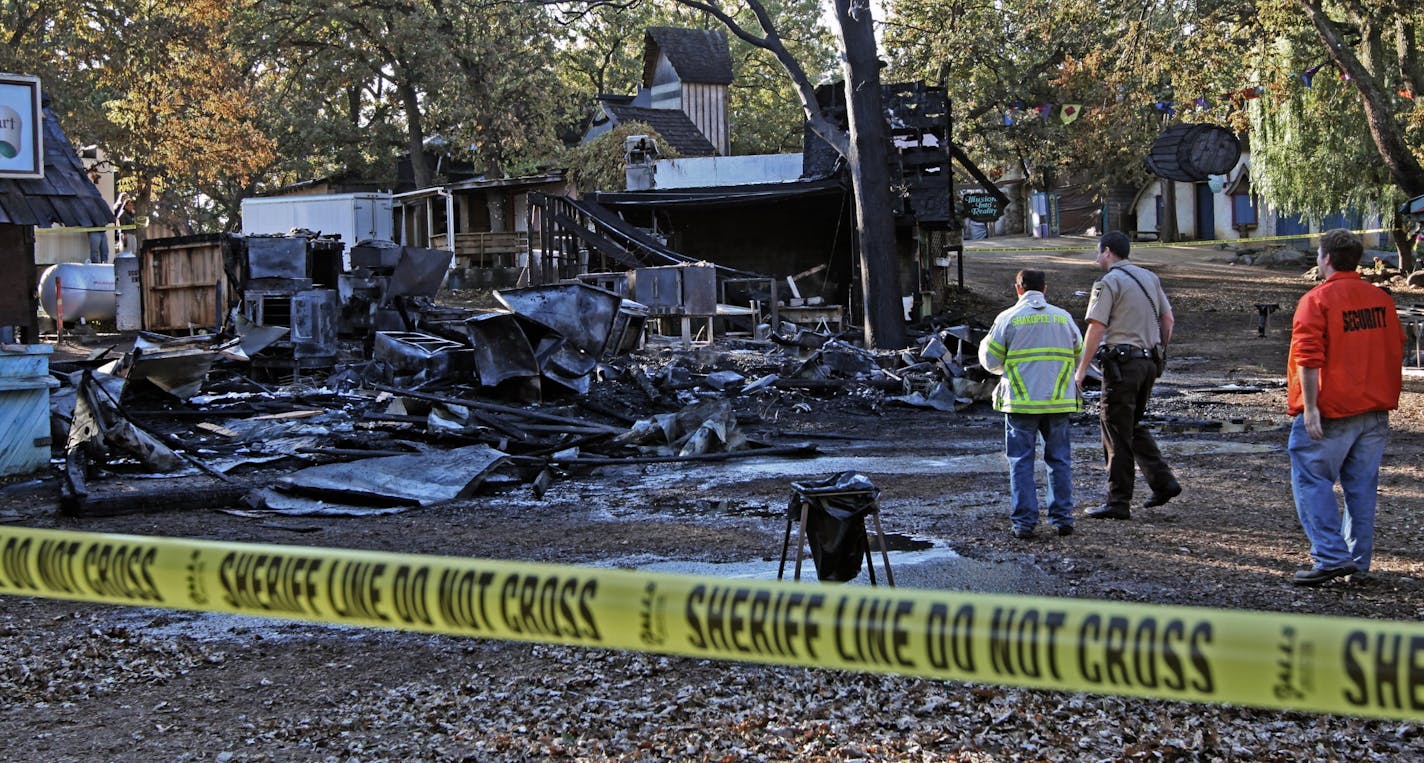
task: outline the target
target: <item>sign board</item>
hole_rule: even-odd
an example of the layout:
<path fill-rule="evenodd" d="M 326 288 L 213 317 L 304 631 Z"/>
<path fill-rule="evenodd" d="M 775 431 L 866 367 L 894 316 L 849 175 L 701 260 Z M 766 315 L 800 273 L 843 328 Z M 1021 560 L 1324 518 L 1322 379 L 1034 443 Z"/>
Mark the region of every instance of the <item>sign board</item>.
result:
<path fill-rule="evenodd" d="M 42 178 L 44 173 L 43 128 L 40 82 L 37 77 L 26 75 L 0 74 L 0 178 Z"/>
<path fill-rule="evenodd" d="M 970 219 L 977 222 L 992 222 L 998 220 L 1001 216 L 1003 211 L 999 201 L 993 194 L 981 191 L 972 191 L 962 194 L 961 199 L 965 212 Z"/>

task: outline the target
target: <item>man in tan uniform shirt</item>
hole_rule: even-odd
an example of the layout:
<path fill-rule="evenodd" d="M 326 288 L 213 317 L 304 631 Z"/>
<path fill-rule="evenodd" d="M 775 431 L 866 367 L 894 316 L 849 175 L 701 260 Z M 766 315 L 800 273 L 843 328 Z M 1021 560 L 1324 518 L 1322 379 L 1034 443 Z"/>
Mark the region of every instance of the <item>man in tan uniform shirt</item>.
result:
<path fill-rule="evenodd" d="M 1086 517 L 1129 520 L 1135 477 L 1134 464 L 1141 469 L 1153 494 L 1143 508 L 1161 506 L 1181 493 L 1181 487 L 1163 457 L 1150 431 L 1141 423 L 1159 368 L 1153 356 L 1153 347 L 1165 349 L 1174 328 L 1174 314 L 1156 275 L 1128 261 L 1130 243 L 1124 233 L 1113 231 L 1100 238 L 1096 262 L 1105 274 L 1094 284 L 1087 313 L 1083 352 L 1075 376 L 1080 389 L 1092 360 L 1099 358 L 1103 376 L 1100 419 L 1108 476 L 1107 502 L 1084 513 Z"/>

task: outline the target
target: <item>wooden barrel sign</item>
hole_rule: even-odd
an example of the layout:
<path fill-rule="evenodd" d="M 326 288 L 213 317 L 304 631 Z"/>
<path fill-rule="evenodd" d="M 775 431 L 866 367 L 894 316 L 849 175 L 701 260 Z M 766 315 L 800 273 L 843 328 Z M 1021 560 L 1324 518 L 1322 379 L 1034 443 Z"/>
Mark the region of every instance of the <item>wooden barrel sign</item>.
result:
<path fill-rule="evenodd" d="M 1208 175 L 1225 175 L 1235 166 L 1240 156 L 1240 144 L 1234 133 L 1226 128 L 1209 124 L 1177 124 L 1165 130 L 1154 143 L 1146 162 L 1149 171 L 1162 178 L 1183 182 L 1198 182 L 1207 180 Z"/>

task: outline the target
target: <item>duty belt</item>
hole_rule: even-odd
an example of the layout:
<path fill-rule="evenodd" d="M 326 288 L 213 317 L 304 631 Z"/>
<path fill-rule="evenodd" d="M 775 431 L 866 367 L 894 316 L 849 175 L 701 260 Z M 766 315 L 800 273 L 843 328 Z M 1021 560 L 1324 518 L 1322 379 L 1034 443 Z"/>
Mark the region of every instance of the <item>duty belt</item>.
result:
<path fill-rule="evenodd" d="M 1112 347 L 1113 351 L 1124 357 L 1133 358 L 1151 358 L 1151 351 L 1129 344 L 1120 344 Z"/>

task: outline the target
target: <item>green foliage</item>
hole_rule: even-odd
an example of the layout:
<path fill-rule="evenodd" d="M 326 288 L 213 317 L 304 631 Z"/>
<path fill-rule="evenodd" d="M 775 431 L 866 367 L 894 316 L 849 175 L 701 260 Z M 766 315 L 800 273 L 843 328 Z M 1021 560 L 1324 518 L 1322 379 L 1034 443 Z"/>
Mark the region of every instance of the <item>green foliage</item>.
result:
<path fill-rule="evenodd" d="M 1258 24 L 1269 45 L 1261 45 L 1255 61 L 1268 90 L 1265 95 L 1244 112 L 1252 136 L 1252 186 L 1266 201 L 1282 211 L 1316 219 L 1348 208 L 1388 212 L 1397 202 L 1424 189 L 1424 173 L 1418 169 L 1424 158 L 1424 101 L 1402 95 L 1400 90 L 1414 94 L 1424 82 L 1417 61 L 1409 61 L 1424 42 L 1424 12 L 1415 4 L 1383 3 L 1368 14 L 1358 4 L 1325 4 L 1326 22 L 1340 36 L 1337 50 L 1303 10 L 1307 3 L 1283 0 L 1262 0 Z M 1370 89 L 1382 95 L 1383 108 L 1376 112 L 1376 125 L 1371 125 L 1364 105 Z M 1349 79 L 1344 79 L 1337 63 L 1342 54 L 1359 62 Z M 1296 74 L 1320 66 L 1308 88 Z M 1390 135 L 1399 137 L 1403 151 L 1391 154 Z"/>
<path fill-rule="evenodd" d="M 885 39 L 893 79 L 923 79 L 944 84 L 952 105 L 956 141 L 967 147 L 985 167 L 1017 166 L 1036 187 L 1079 178 L 1099 184 L 1142 180 L 1141 157 L 1160 126 L 1160 118 L 1148 108 L 1160 77 L 1153 58 L 1143 55 L 1144 43 L 1155 35 L 1154 27 L 1112 0 L 1071 0 L 1047 5 L 1029 0 L 1006 0 L 993 4 L 953 3 L 949 6 L 930 0 L 896 0 L 891 4 Z M 1059 117 L 1062 104 L 1081 105 L 1080 117 L 1066 126 Z M 1035 117 L 1030 109 L 1043 102 L 1055 106 L 1047 120 Z M 1023 109 L 1011 125 L 1004 118 L 1017 105 Z"/>
<path fill-rule="evenodd" d="M 567 150 L 559 160 L 560 165 L 567 168 L 574 185 L 582 194 L 597 191 L 623 191 L 626 187 L 626 176 L 625 139 L 634 135 L 646 135 L 655 141 L 660 151 L 660 158 L 669 159 L 680 158 L 680 154 L 663 140 L 651 126 L 640 122 L 626 122 L 618 125 L 588 142 Z"/>
<path fill-rule="evenodd" d="M 310 168 L 332 167 L 349 176 L 368 176 L 380 168 L 389 182 L 395 156 L 406 151 L 418 155 L 428 139 L 435 138 L 456 158 L 472 160 L 492 174 L 529 166 L 556 148 L 556 116 L 565 91 L 546 62 L 553 57 L 555 36 L 552 15 L 540 4 L 467 0 L 372 0 L 358 4 L 331 4 L 315 0 L 258 5 L 249 28 L 252 44 L 261 48 L 273 75 L 271 92 L 278 103 L 269 113 L 283 137 L 289 164 L 278 173 L 297 177 Z M 437 180 L 423 165 L 417 172 L 417 183 L 424 186 Z"/>
<path fill-rule="evenodd" d="M 1250 106 L 1253 190 L 1282 213 L 1295 214 L 1315 220 L 1350 207 L 1359 210 L 1378 209 L 1390 198 L 1390 180 L 1379 160 L 1378 149 L 1368 139 L 1368 131 L 1352 85 L 1328 70 L 1308 88 L 1292 83 L 1273 97 L 1257 99 Z"/>
<path fill-rule="evenodd" d="M 1340 81 L 1330 44 L 1308 13 L 1320 0 L 1148 0 L 1067 0 L 1047 6 L 1028 0 L 1004 0 L 989 4 L 894 0 L 885 42 L 899 77 L 943 78 L 955 106 L 956 137 L 988 165 L 1019 165 L 1036 184 L 1053 174 L 1079 174 L 1101 183 L 1146 181 L 1140 165 L 1158 131 L 1176 121 L 1210 121 L 1250 134 L 1253 188 L 1271 206 L 1316 218 L 1346 208 L 1386 208 L 1399 194 L 1386 186 L 1411 186 L 1411 173 L 1424 157 L 1424 99 L 1396 95 L 1402 87 L 1416 95 L 1424 86 L 1418 51 L 1424 47 L 1424 12 L 1416 2 L 1323 2 L 1323 15 L 1362 67 L 1352 81 Z M 1003 125 L 1002 113 L 1015 99 L 1024 103 L 1083 103 L 1083 116 L 1066 127 L 1055 121 Z M 1380 92 L 1386 105 L 1372 130 L 1363 109 L 1367 87 Z M 1326 62 L 1312 89 L 1305 89 L 1297 74 Z M 1263 97 L 1245 100 L 1240 91 L 1260 84 Z M 1157 102 L 1173 102 L 1176 115 L 1152 110 Z M 1389 146 L 1389 135 L 1398 135 L 1402 150 Z"/>

